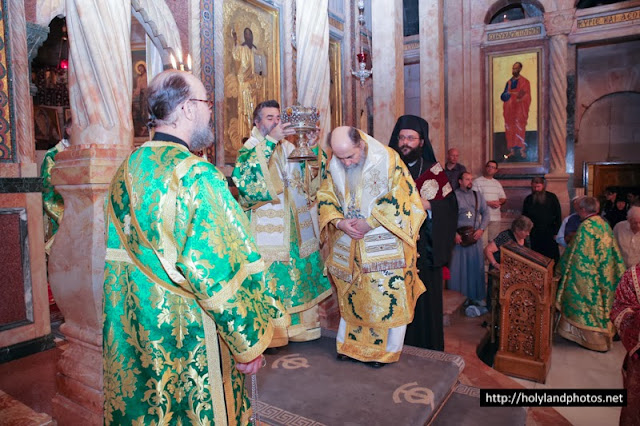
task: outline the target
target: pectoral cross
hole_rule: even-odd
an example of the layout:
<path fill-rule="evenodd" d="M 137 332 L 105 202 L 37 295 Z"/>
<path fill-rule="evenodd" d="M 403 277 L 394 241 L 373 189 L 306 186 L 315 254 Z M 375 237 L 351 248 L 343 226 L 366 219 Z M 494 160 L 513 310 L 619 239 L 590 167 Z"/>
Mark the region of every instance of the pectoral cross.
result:
<path fill-rule="evenodd" d="M 468 218 L 470 219 L 473 215 L 469 210 L 466 214 L 467 218 Z"/>

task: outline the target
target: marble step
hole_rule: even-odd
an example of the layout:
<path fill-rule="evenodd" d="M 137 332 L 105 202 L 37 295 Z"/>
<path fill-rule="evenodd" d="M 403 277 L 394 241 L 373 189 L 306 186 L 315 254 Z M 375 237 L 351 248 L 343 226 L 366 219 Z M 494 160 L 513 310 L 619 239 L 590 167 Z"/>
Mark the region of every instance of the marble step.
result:
<path fill-rule="evenodd" d="M 451 425 L 462 426 L 482 426 L 486 425 L 499 426 L 509 426 L 526 425 L 527 409 L 523 407 L 480 407 L 480 389 L 462 384 L 457 384 L 441 408 L 436 414 L 434 419 L 429 426 L 447 426 Z"/>
<path fill-rule="evenodd" d="M 10 395 L 0 390 L 0 424 L 4 426 L 36 426 L 53 425 L 55 424 L 51 418 L 51 417 L 46 414 L 36 412 L 21 402 L 17 400 Z"/>
<path fill-rule="evenodd" d="M 445 327 L 451 325 L 452 318 L 459 316 L 464 315 L 463 311 L 463 307 L 466 297 L 460 293 L 456 291 L 444 289 L 443 294 L 443 323 Z"/>

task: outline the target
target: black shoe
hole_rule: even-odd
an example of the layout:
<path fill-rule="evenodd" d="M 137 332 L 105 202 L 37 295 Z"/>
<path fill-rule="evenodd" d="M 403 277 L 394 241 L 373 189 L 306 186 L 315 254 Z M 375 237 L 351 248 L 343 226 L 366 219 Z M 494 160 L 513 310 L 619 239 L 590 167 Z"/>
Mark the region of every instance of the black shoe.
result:
<path fill-rule="evenodd" d="M 352 359 L 346 355 L 338 353 L 337 355 L 337 359 L 340 361 L 348 361 Z"/>
<path fill-rule="evenodd" d="M 271 348 L 269 348 L 265 349 L 264 354 L 271 355 L 275 355 L 279 352 L 279 348 L 275 347 Z"/>
<path fill-rule="evenodd" d="M 370 367 L 378 369 L 383 367 L 387 364 L 384 363 L 378 362 L 368 362 L 367 365 L 372 366 Z"/>

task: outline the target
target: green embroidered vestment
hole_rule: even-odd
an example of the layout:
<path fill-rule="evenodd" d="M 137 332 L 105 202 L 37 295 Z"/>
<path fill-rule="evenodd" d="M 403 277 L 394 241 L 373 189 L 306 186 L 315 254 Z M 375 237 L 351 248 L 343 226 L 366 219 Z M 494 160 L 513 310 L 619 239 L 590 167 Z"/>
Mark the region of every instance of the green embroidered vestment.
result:
<path fill-rule="evenodd" d="M 154 141 L 145 144 L 126 159 L 118 170 L 109 188 L 106 219 L 107 241 L 104 288 L 103 362 L 104 366 L 104 408 L 105 424 L 247 424 L 250 412 L 244 386 L 244 376 L 235 369 L 235 362 L 248 362 L 260 355 L 270 342 L 274 326 L 287 324 L 288 318 L 264 278 L 264 264 L 249 233 L 247 218 L 228 190 L 226 179 L 213 165 L 193 155 L 179 144 Z"/>
<path fill-rule="evenodd" d="M 269 265 L 266 279 L 274 281 L 277 295 L 291 317 L 291 326 L 288 331 L 290 338 L 310 327 L 301 316 L 302 312 L 311 308 L 330 295 L 331 286 L 324 272 L 324 265 L 320 254 L 317 224 L 316 197 L 326 162 L 326 155 L 321 151 L 318 161 L 290 163 L 286 158 L 293 146 L 287 142 L 279 143 L 268 136 L 264 137 L 254 128 L 251 137 L 240 150 L 232 176 L 239 192 L 239 200 L 250 219 L 252 231 L 257 240 L 261 255 Z M 312 149 L 318 155 L 318 146 Z"/>

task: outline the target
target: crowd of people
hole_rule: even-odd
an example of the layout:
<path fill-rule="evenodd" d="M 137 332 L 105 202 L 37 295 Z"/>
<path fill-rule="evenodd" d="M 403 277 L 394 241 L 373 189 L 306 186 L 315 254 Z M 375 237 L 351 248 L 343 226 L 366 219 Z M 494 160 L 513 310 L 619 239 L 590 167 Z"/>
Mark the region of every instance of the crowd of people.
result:
<path fill-rule="evenodd" d="M 320 149 L 314 136 L 315 161 L 287 161 L 294 147 L 292 127 L 280 121 L 280 106 L 274 99 L 259 103 L 253 113 L 253 127 L 240 152 L 231 176 L 238 190 L 238 201 L 231 195 L 225 176 L 213 165 L 193 154 L 214 143 L 209 123 L 212 104 L 201 81 L 188 72 L 167 70 L 154 77 L 145 92 L 154 136 L 125 159 L 109 186 L 106 206 L 106 254 L 103 319 L 105 424 L 206 421 L 245 424 L 251 414 L 243 380 L 260 369 L 267 349 L 321 338 L 318 304 L 335 292 L 340 315 L 336 341 L 337 358 L 378 368 L 400 360 L 403 344 L 444 351 L 442 307 L 443 281 L 467 297 L 471 306 L 486 307 L 485 265 L 500 269 L 500 246 L 512 241 L 556 260 L 560 280 L 556 302 L 560 316 L 558 334 L 596 351 L 608 351 L 616 328 L 629 352 L 628 367 L 638 371 L 638 266 L 640 230 L 640 206 L 632 205 L 622 221 L 617 194 L 602 206 L 591 196 L 574 200 L 575 215 L 563 224 L 558 198 L 546 189 L 544 178 L 534 176 L 520 215 L 507 230 L 501 229 L 501 209 L 508 197 L 497 178 L 498 162 L 487 162 L 482 176 L 475 179 L 458 161 L 459 151 L 450 148 L 444 168 L 437 160 L 430 143 L 428 122 L 418 116 L 399 117 L 388 145 L 351 126 L 335 127 L 327 138 L 331 156 Z M 560 227 L 565 248 L 561 258 L 557 240 Z"/>

